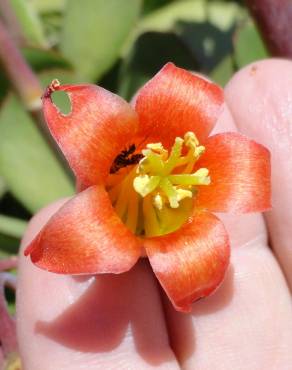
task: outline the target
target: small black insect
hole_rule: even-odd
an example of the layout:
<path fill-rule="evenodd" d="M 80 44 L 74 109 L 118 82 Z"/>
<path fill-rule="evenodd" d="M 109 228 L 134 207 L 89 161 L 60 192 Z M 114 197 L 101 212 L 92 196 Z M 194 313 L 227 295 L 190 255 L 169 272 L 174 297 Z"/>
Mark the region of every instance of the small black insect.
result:
<path fill-rule="evenodd" d="M 143 154 L 132 154 L 135 152 L 136 148 L 135 144 L 131 144 L 128 149 L 123 150 L 115 159 L 110 169 L 110 173 L 113 174 L 119 171 L 121 168 L 136 164 L 143 158 Z"/>

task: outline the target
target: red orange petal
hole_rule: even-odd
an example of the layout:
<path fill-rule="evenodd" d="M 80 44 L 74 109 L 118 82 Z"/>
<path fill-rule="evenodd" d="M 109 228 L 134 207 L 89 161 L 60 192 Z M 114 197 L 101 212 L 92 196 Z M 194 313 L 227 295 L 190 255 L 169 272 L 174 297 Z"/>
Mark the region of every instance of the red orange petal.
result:
<path fill-rule="evenodd" d="M 197 163 L 198 168 L 203 167 L 208 168 L 211 179 L 211 184 L 204 187 L 200 187 L 197 195 L 196 202 L 197 207 L 201 207 L 216 212 L 239 212 L 241 213 L 265 211 L 271 207 L 271 182 L 270 153 L 266 148 L 238 133 L 233 132 L 214 135 L 205 142 L 206 151 Z"/>
<path fill-rule="evenodd" d="M 229 260 L 230 251 L 228 237 L 224 227 L 220 220 L 215 216 L 206 212 L 195 213 L 193 218 L 181 229 L 173 233 L 160 237 L 150 239 L 145 241 L 145 247 L 152 267 L 163 288 L 177 310 L 187 312 L 191 311 L 191 305 L 195 300 L 208 295 L 216 289 L 223 279 Z"/>
<path fill-rule="evenodd" d="M 80 193 L 65 204 L 49 221 L 39 234 L 28 247 L 25 252 L 26 255 L 30 254 L 32 260 L 38 267 L 57 273 L 72 274 L 121 273 L 130 269 L 141 255 L 141 247 L 139 239 L 128 230 L 116 214 L 112 206 L 107 193 L 102 186 L 93 186 Z"/>
<path fill-rule="evenodd" d="M 193 131 L 197 136 L 200 141 L 204 141 L 214 126 L 221 110 L 221 106 L 223 102 L 223 92 L 221 88 L 215 84 L 176 66 L 172 63 L 168 63 L 162 68 L 160 72 L 143 87 L 138 93 L 134 100 L 135 108 L 139 116 L 140 126 L 139 132 L 141 137 L 150 137 L 152 142 L 161 142 L 167 146 L 172 145 L 175 137 L 184 135 L 188 131 Z"/>
<path fill-rule="evenodd" d="M 44 112 L 50 131 L 62 150 L 79 181 L 85 187 L 104 182 L 106 176 L 114 159 L 134 135 L 138 126 L 137 115 L 128 103 L 121 98 L 96 85 L 66 85 L 54 87 L 54 90 L 65 91 L 70 98 L 72 107 L 71 112 L 67 115 L 62 114 L 53 103 L 51 99 L 51 91 L 49 87 L 43 98 Z"/>

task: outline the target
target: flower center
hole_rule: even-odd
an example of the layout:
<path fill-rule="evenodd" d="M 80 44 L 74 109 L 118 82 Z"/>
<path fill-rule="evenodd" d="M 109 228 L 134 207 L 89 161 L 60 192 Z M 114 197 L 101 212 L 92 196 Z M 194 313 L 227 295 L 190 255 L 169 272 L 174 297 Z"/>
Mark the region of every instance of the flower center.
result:
<path fill-rule="evenodd" d="M 117 213 L 131 231 L 138 235 L 153 236 L 163 235 L 177 230 L 187 219 L 190 215 L 193 207 L 193 198 L 197 191 L 197 186 L 210 184 L 209 170 L 205 168 L 201 168 L 193 172 L 194 164 L 205 151 L 205 147 L 200 145 L 193 132 L 187 132 L 183 138 L 177 137 L 170 152 L 163 147 L 161 143 L 154 143 L 148 144 L 141 154 L 129 154 L 135 158 L 140 158 L 139 164 L 119 168 L 118 172 L 110 175 L 107 186 L 111 200 Z M 130 164 L 134 162 L 129 155 L 124 162 Z M 127 151 L 122 151 L 124 156 Z"/>

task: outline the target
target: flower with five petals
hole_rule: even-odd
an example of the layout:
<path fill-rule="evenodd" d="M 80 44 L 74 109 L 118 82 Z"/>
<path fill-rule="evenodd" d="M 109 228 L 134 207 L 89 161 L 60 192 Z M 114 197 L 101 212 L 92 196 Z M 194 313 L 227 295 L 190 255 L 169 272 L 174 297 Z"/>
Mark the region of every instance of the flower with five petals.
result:
<path fill-rule="evenodd" d="M 141 256 L 147 256 L 154 272 L 161 285 L 177 310 L 186 312 L 190 311 L 192 302 L 213 292 L 222 281 L 229 263 L 230 247 L 227 233 L 222 223 L 212 212 L 261 212 L 270 208 L 270 155 L 266 148 L 238 133 L 232 132 L 209 136 L 221 112 L 224 99 L 222 89 L 213 83 L 169 63 L 140 90 L 131 105 L 119 97 L 96 85 L 60 85 L 55 82 L 48 87 L 43 98 L 45 116 L 51 133 L 66 157 L 77 179 L 78 194 L 67 202 L 48 222 L 27 248 L 25 252 L 38 267 L 60 274 L 83 274 L 122 273 L 129 270 Z M 71 102 L 71 111 L 68 115 L 62 114 L 52 102 L 51 95 L 55 90 L 67 92 Z"/>

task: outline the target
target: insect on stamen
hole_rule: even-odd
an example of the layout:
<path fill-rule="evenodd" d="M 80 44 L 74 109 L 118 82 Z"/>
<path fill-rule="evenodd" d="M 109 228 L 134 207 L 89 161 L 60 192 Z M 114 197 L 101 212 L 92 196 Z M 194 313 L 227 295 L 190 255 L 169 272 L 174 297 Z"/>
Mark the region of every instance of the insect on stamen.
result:
<path fill-rule="evenodd" d="M 122 168 L 132 165 L 138 164 L 143 157 L 143 155 L 141 154 L 134 154 L 134 153 L 136 149 L 136 144 L 131 144 L 128 149 L 123 150 L 115 159 L 110 169 L 110 174 L 113 174 L 117 172 Z"/>

